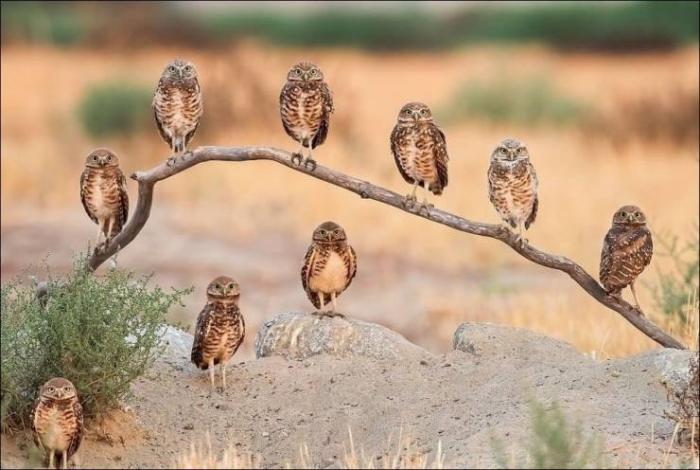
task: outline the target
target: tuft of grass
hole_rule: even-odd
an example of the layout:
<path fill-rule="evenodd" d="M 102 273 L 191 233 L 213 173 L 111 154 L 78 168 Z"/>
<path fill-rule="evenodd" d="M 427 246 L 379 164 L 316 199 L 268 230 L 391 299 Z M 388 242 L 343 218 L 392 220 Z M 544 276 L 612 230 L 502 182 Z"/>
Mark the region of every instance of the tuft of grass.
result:
<path fill-rule="evenodd" d="M 86 256 L 76 257 L 72 271 L 64 278 L 57 278 L 47 271 L 48 296 L 42 301 L 37 300 L 35 287 L 15 281 L 2 285 L 0 298 L 2 309 L 2 379 L 1 383 L 2 425 L 3 429 L 12 429 L 25 426 L 39 387 L 52 377 L 65 377 L 77 387 L 86 416 L 93 417 L 113 407 L 128 393 L 130 383 L 145 372 L 157 356 L 163 331 L 165 315 L 171 306 L 178 303 L 188 291 L 165 292 L 158 287 L 148 287 L 149 278 L 118 270 L 109 270 L 102 276 L 93 275 L 86 268 Z"/>
<path fill-rule="evenodd" d="M 678 236 L 665 234 L 655 234 L 655 255 L 670 259 L 672 269 L 664 271 L 657 271 L 657 284 L 650 286 L 657 309 L 669 320 L 684 324 L 689 323 L 693 316 L 698 317 L 700 310 L 700 301 L 698 297 L 700 273 L 700 248 L 698 244 L 698 226 L 696 222 L 694 229 L 685 242 L 681 242 Z"/>
<path fill-rule="evenodd" d="M 145 128 L 149 128 L 151 116 L 151 101 L 153 92 L 150 88 L 126 81 L 110 81 L 91 86 L 86 92 L 79 105 L 78 112 L 80 120 L 85 131 L 92 137 L 103 137 L 111 135 L 125 135 L 135 133 Z"/>
<path fill-rule="evenodd" d="M 571 423 L 557 403 L 547 406 L 533 400 L 530 408 L 531 432 L 528 442 L 524 445 L 525 461 L 515 462 L 506 455 L 506 450 L 502 442 L 497 438 L 493 437 L 491 441 L 493 455 L 497 465 L 501 468 L 533 468 L 558 469 L 602 468 L 604 464 L 603 457 L 603 443 L 601 437 L 584 435 L 580 422 Z"/>
<path fill-rule="evenodd" d="M 515 80 L 500 78 L 490 82 L 472 81 L 464 83 L 439 113 L 446 122 L 455 122 L 469 119 L 490 121 L 496 123 L 511 122 L 531 126 L 547 123 L 556 124 L 567 124 L 578 121 L 586 114 L 587 108 L 576 100 L 562 94 L 554 88 L 550 81 L 543 77 L 532 77 Z"/>

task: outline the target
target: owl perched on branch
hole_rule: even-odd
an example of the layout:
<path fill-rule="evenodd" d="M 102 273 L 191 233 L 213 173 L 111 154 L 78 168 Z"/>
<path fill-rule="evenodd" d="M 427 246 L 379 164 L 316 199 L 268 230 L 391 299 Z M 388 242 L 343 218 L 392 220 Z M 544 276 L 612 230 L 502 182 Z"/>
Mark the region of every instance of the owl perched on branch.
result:
<path fill-rule="evenodd" d="M 428 202 L 428 190 L 436 195 L 441 195 L 448 182 L 447 164 L 449 159 L 447 151 L 445 135 L 434 122 L 432 114 L 428 106 L 422 103 L 412 102 L 403 106 L 397 118 L 397 123 L 390 137 L 391 149 L 397 166 L 404 179 L 414 187 L 412 193 L 406 197 L 405 206 L 412 207 L 416 201 L 416 190 L 419 185 L 424 189 L 424 199 L 421 209 L 427 210 L 431 206 Z"/>
<path fill-rule="evenodd" d="M 523 244 L 527 242 L 523 234 L 523 227 L 527 230 L 536 219 L 538 208 L 538 179 L 534 167 L 530 161 L 528 149 L 523 143 L 515 139 L 506 138 L 502 141 L 492 153 L 490 166 L 487 172 L 489 199 L 505 223 L 514 229 L 518 228 L 519 243 Z"/>
<path fill-rule="evenodd" d="M 166 66 L 161 76 L 153 98 L 152 104 L 159 133 L 163 139 L 170 147 L 174 155 L 168 159 L 168 164 L 173 164 L 179 156 L 184 155 L 187 146 L 194 136 L 203 112 L 203 101 L 196 68 L 192 63 L 181 59 L 175 59 Z"/>
<path fill-rule="evenodd" d="M 81 175 L 80 182 L 80 195 L 83 206 L 87 214 L 98 226 L 96 246 L 100 246 L 101 235 L 104 235 L 106 243 L 119 233 L 127 221 L 129 206 L 126 179 L 119 166 L 118 156 L 108 149 L 101 148 L 95 150 L 89 154 L 85 161 L 85 168 Z"/>
<path fill-rule="evenodd" d="M 356 274 L 357 268 L 357 261 L 354 249 L 347 242 L 347 237 L 344 229 L 334 222 L 329 221 L 321 224 L 313 231 L 312 242 L 307 251 L 301 270 L 302 285 L 309 299 L 321 315 L 336 316 L 344 316 L 337 311 L 337 297 L 349 286 Z M 323 310 L 329 303 L 332 304 L 332 312 L 327 312 Z"/>
<path fill-rule="evenodd" d="M 32 419 L 32 429 L 37 446 L 45 451 L 48 455 L 48 468 L 54 468 L 54 460 L 57 469 L 60 464 L 63 469 L 68 469 L 68 460 L 79 448 L 83 433 L 83 412 L 76 389 L 71 382 L 63 378 L 53 378 L 43 385 L 35 402 Z"/>
<path fill-rule="evenodd" d="M 316 165 L 312 157 L 312 150 L 325 142 L 329 129 L 330 114 L 334 111 L 332 96 L 329 88 L 320 69 L 314 64 L 307 62 L 300 62 L 293 66 L 287 74 L 287 81 L 280 92 L 280 110 L 282 123 L 286 133 L 301 145 L 299 152 L 293 156 L 293 161 L 300 165 L 309 166 L 314 170 Z M 308 157 L 303 160 L 303 149 L 308 147 Z"/>
<path fill-rule="evenodd" d="M 226 365 L 241 345 L 245 336 L 245 323 L 239 308 L 240 288 L 237 282 L 228 276 L 219 276 L 210 283 L 207 288 L 207 302 L 198 317 L 196 326 L 191 354 L 191 360 L 199 369 L 209 370 L 212 392 L 215 388 L 214 367 L 218 363 L 222 378 L 222 390 L 225 390 Z"/>
<path fill-rule="evenodd" d="M 606 234 L 601 255 L 600 272 L 600 280 L 604 288 L 610 295 L 619 296 L 625 287 L 630 286 L 634 299 L 636 308 L 641 312 L 635 290 L 634 283 L 636 279 L 650 263 L 653 252 L 653 246 L 651 233 L 647 227 L 645 214 L 637 206 L 629 205 L 619 209 L 613 216 L 612 226 Z"/>

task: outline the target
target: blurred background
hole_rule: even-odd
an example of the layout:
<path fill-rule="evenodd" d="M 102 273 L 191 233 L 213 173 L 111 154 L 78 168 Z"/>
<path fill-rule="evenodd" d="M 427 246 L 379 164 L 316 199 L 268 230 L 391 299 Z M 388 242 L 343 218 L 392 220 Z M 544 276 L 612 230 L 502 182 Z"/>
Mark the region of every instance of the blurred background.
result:
<path fill-rule="evenodd" d="M 206 110 L 192 145 L 265 145 L 294 150 L 298 146 L 282 130 L 277 101 L 289 67 L 300 60 L 314 61 L 323 70 L 336 102 L 328 139 L 314 155 L 321 164 L 403 193 L 411 190 L 396 170 L 388 140 L 401 105 L 412 100 L 429 103 L 448 141 L 450 184 L 436 206 L 477 221 L 500 222 L 486 195 L 486 174 L 490 153 L 501 139 L 510 135 L 527 143 L 540 179 L 540 214 L 527 236 L 539 249 L 573 258 L 596 278 L 602 241 L 617 207 L 634 202 L 644 209 L 655 237 L 656 255 L 641 279 L 640 303 L 654 321 L 697 348 L 698 194 L 698 2 L 277 2 L 134 2 L 126 4 L 105 2 L 2 2 L 1 179 L 2 278 L 26 277 L 44 264 L 56 273 L 68 270 L 72 257 L 93 242 L 95 228 L 81 207 L 78 182 L 86 154 L 102 145 L 117 152 L 126 175 L 160 164 L 170 153 L 158 135 L 149 105 L 161 71 L 170 59 L 181 56 L 196 63 Z M 269 162 L 205 163 L 157 185 L 151 219 L 137 238 L 118 257 L 120 267 L 152 275 L 164 287 L 195 287 L 185 306 L 171 312 L 171 320 L 189 328 L 205 301 L 204 286 L 222 272 L 238 278 L 243 290 L 241 304 L 250 331 L 239 358 L 249 359 L 258 325 L 280 312 L 312 309 L 301 287 L 299 270 L 314 227 L 327 219 L 343 224 L 359 257 L 358 276 L 338 302 L 348 316 L 384 324 L 434 352 L 449 351 L 452 333 L 462 321 L 483 321 L 529 328 L 564 340 L 596 358 L 628 355 L 656 347 L 652 341 L 584 293 L 566 275 L 531 264 L 497 241 L 463 234 L 358 196 Z M 132 211 L 138 188 L 129 180 Z"/>

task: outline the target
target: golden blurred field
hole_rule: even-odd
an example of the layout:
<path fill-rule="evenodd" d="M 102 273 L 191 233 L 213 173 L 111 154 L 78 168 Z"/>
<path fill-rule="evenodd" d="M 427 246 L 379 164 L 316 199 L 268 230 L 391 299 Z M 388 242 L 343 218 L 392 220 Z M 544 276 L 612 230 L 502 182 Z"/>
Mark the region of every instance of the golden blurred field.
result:
<path fill-rule="evenodd" d="M 2 53 L 2 234 L 12 233 L 13 227 L 31 222 L 41 229 L 43 217 L 83 214 L 78 197 L 78 179 L 85 155 L 96 146 L 108 146 L 119 154 L 125 174 L 155 165 L 168 155 L 153 126 L 132 137 L 93 141 L 81 128 L 74 111 L 87 86 L 99 80 L 124 78 L 154 86 L 165 63 L 174 56 L 187 57 L 197 65 L 205 99 L 205 116 L 193 145 L 261 145 L 297 149 L 281 128 L 278 115 L 278 95 L 289 65 L 304 58 L 321 66 L 334 95 L 336 109 L 327 143 L 314 154 L 320 163 L 400 192 L 409 192 L 390 155 L 388 138 L 402 103 L 421 100 L 436 108 L 446 105 L 464 80 L 547 76 L 559 90 L 612 113 L 620 102 L 642 96 L 672 97 L 678 89 L 698 90 L 698 47 L 671 52 L 629 55 L 561 54 L 537 47 L 479 47 L 441 53 L 371 53 L 341 49 L 281 49 L 248 42 L 213 51 L 154 48 L 117 52 L 21 46 L 4 47 Z M 470 289 L 465 277 L 465 290 L 440 290 L 440 277 L 429 277 L 417 288 L 425 314 L 421 322 L 404 325 L 400 333 L 425 346 L 448 348 L 453 329 L 462 321 L 487 321 L 531 328 L 573 343 L 578 349 L 601 357 L 629 355 L 655 346 L 616 314 L 602 307 L 562 275 L 532 265 L 497 242 L 460 233 L 372 202 L 265 161 L 240 164 L 207 163 L 157 185 L 154 209 L 168 215 L 174 229 L 200 237 L 219 237 L 230 243 L 253 243 L 262 232 L 306 240 L 317 223 L 331 218 L 343 225 L 360 257 L 360 272 L 379 255 L 459 276 L 465 270 L 493 280 L 494 289 Z M 653 231 L 688 235 L 698 216 L 698 145 L 625 136 L 623 145 L 573 127 L 500 125 L 471 121 L 444 125 L 450 156 L 450 184 L 435 205 L 473 220 L 499 222 L 486 194 L 486 171 L 491 150 L 501 138 L 514 135 L 527 143 L 540 179 L 540 214 L 529 234 L 529 242 L 546 251 L 571 257 L 596 277 L 602 239 L 615 209 L 631 202 L 644 208 Z M 43 253 L 10 252 L 4 247 L 2 277 L 16 273 L 15 266 L 42 258 Z M 665 260 L 657 256 L 641 279 L 652 284 Z M 697 319 L 694 324 L 673 327 L 697 347 Z M 640 289 L 640 301 L 652 315 L 653 303 L 647 289 Z M 504 282 L 513 273 L 524 279 L 542 279 L 534 288 L 530 283 Z M 386 312 L 382 323 L 400 325 L 402 321 Z M 94 236 L 92 224 L 84 217 L 84 233 Z M 87 238 L 74 241 L 74 250 L 84 248 Z M 260 272 L 274 271 L 273 258 Z M 137 186 L 130 184 L 132 206 Z M 197 299 L 193 300 L 191 316 L 196 315 Z M 396 316 L 400 314 L 401 296 L 397 298 Z M 196 268 L 182 264 L 183 273 Z M 357 286 L 344 296 L 357 295 Z M 280 313 L 267 310 L 261 317 Z"/>

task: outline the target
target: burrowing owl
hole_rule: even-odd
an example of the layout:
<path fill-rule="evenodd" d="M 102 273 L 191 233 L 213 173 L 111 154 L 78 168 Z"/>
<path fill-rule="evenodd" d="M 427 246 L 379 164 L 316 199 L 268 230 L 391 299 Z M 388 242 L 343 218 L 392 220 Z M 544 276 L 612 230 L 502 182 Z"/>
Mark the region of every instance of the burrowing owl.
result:
<path fill-rule="evenodd" d="M 207 302 L 198 317 L 191 355 L 191 361 L 198 367 L 204 370 L 209 369 L 212 391 L 215 387 L 214 372 L 214 366 L 218 364 L 222 377 L 222 391 L 225 387 L 226 364 L 235 353 L 243 341 L 245 334 L 245 323 L 238 305 L 240 294 L 240 287 L 232 278 L 225 276 L 219 276 L 210 283 L 207 288 Z"/>
<path fill-rule="evenodd" d="M 630 286 L 635 301 L 635 305 L 639 311 L 639 305 L 634 286 L 634 281 L 650 263 L 653 251 L 653 246 L 651 233 L 646 225 L 646 218 L 643 212 L 637 206 L 630 205 L 621 207 L 614 215 L 612 225 L 605 237 L 601 255 L 600 272 L 600 279 L 603 286 L 609 294 L 619 296 L 625 287 Z"/>
<path fill-rule="evenodd" d="M 152 103 L 159 132 L 164 141 L 168 144 L 175 155 L 171 156 L 168 161 L 170 165 L 176 160 L 177 156 L 184 153 L 188 144 L 192 139 L 196 131 L 203 112 L 203 100 L 196 69 L 192 63 L 181 59 L 175 59 L 166 66 L 160 78 Z"/>
<path fill-rule="evenodd" d="M 100 245 L 101 234 L 104 234 L 106 243 L 121 231 L 127 220 L 129 205 L 126 180 L 119 166 L 118 157 L 110 150 L 102 148 L 92 151 L 85 160 L 85 168 L 81 175 L 80 184 L 81 201 L 88 215 L 98 226 L 96 246 Z"/>
<path fill-rule="evenodd" d="M 490 201 L 506 224 L 513 228 L 518 228 L 520 243 L 524 244 L 526 240 L 523 235 L 523 225 L 526 230 L 535 220 L 538 209 L 538 180 L 534 167 L 530 161 L 528 150 L 523 143 L 515 139 L 506 138 L 502 141 L 492 153 L 488 175 L 488 189 Z"/>
<path fill-rule="evenodd" d="M 304 146 L 308 148 L 309 154 L 303 165 L 315 168 L 315 162 L 312 158 L 312 150 L 325 142 L 328 133 L 330 116 L 334 109 L 331 92 L 324 80 L 323 74 L 317 66 L 308 62 L 300 62 L 289 70 L 286 83 L 282 89 L 280 96 L 280 108 L 282 123 L 287 134 L 301 144 L 299 152 L 293 156 L 293 160 L 302 163 Z"/>
<path fill-rule="evenodd" d="M 63 378 L 53 378 L 44 384 L 40 389 L 39 395 L 35 403 L 32 420 L 32 428 L 37 445 L 48 454 L 49 468 L 54 468 L 54 458 L 56 458 L 56 468 L 61 461 L 63 469 L 68 468 L 68 459 L 77 451 L 82 439 L 83 429 L 83 413 L 76 389 L 71 382 Z"/>
<path fill-rule="evenodd" d="M 437 195 L 441 195 L 448 182 L 448 174 L 447 170 L 448 156 L 445 135 L 434 122 L 431 111 L 428 106 L 422 103 L 412 102 L 403 106 L 398 115 L 397 122 L 390 137 L 391 149 L 400 173 L 407 182 L 414 185 L 411 195 L 406 196 L 406 206 L 413 206 L 416 200 L 416 190 L 419 185 L 424 188 L 425 193 L 422 209 L 430 207 L 428 203 L 428 190 Z"/>
<path fill-rule="evenodd" d="M 347 237 L 344 229 L 334 222 L 329 221 L 321 224 L 313 231 L 312 242 L 307 251 L 301 270 L 301 278 L 303 287 L 313 305 L 318 309 L 322 315 L 338 315 L 336 298 L 349 286 L 357 271 L 357 262 L 354 250 L 347 242 Z M 328 302 L 332 303 L 333 313 L 324 312 L 324 307 Z"/>

